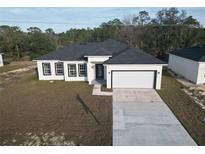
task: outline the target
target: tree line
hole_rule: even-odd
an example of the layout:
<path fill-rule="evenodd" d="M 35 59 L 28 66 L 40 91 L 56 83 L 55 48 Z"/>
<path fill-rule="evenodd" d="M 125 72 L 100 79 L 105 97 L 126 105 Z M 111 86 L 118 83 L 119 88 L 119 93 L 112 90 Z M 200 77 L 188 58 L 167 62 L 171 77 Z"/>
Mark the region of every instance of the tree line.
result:
<path fill-rule="evenodd" d="M 37 27 L 31 27 L 27 29 L 27 32 L 22 31 L 19 27 L 15 26 L 10 26 L 4 25 L 0 26 L 0 52 L 4 53 L 6 58 L 8 61 L 17 60 L 21 59 L 23 57 L 28 56 L 32 59 L 39 56 L 50 52 L 56 49 L 73 43 L 80 42 L 85 42 L 102 41 L 106 39 L 111 38 L 116 39 L 129 44 L 129 45 L 134 47 L 138 47 L 151 54 L 162 59 L 166 58 L 167 53 L 175 49 L 187 47 L 205 43 L 205 29 L 201 26 L 199 21 L 191 16 L 187 16 L 187 13 L 183 10 L 179 10 L 176 8 L 166 8 L 157 12 L 155 18 L 150 18 L 149 12 L 145 11 L 140 11 L 138 14 L 134 15 L 125 16 L 122 20 L 116 19 L 107 22 L 103 22 L 102 24 L 95 28 L 79 29 L 71 29 L 61 33 L 55 33 L 53 29 L 49 28 L 44 31 Z"/>

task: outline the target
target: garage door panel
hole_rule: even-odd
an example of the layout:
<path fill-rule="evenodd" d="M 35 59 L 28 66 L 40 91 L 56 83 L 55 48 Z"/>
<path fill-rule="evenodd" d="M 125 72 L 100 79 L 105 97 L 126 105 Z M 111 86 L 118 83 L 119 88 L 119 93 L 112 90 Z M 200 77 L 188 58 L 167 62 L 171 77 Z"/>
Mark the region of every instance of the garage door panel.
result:
<path fill-rule="evenodd" d="M 113 71 L 112 74 L 112 84 L 113 88 L 153 88 L 154 86 L 154 71 Z"/>

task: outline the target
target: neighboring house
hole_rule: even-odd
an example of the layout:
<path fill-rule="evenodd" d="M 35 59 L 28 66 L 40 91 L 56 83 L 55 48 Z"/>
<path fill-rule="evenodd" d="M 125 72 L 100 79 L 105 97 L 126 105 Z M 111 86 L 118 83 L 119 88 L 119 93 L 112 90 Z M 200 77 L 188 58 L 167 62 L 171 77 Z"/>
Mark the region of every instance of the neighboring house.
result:
<path fill-rule="evenodd" d="M 89 84 L 93 84 L 95 80 L 105 80 L 107 88 L 151 88 L 160 89 L 161 85 L 162 69 L 164 63 L 156 58 L 144 52 L 139 49 L 134 48 L 130 48 L 125 44 L 111 39 L 109 39 L 102 42 L 84 43 L 77 43 L 57 50 L 48 54 L 35 59 L 37 62 L 39 80 L 54 80 L 77 81 L 88 81 Z"/>
<path fill-rule="evenodd" d="M 0 53 L 0 67 L 4 66 L 3 65 L 3 55 L 2 57 L 3 53 Z"/>
<path fill-rule="evenodd" d="M 205 83 L 205 45 L 201 46 L 197 46 L 188 48 L 186 48 L 171 52 L 169 55 L 169 57 L 168 68 L 169 68 L 177 74 L 182 76 L 187 79 L 197 84 Z"/>

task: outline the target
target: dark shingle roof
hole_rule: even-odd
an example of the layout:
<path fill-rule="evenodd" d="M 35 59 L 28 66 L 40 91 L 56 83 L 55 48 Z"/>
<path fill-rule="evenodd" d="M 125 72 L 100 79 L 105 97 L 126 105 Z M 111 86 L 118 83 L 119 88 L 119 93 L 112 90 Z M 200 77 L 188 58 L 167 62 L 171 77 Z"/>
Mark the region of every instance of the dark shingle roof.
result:
<path fill-rule="evenodd" d="M 120 52 L 128 48 L 128 45 L 119 41 L 117 41 L 112 39 L 108 39 L 104 41 L 102 43 L 101 41 L 101 46 L 106 49 L 112 52 L 112 54 L 115 54 Z"/>
<path fill-rule="evenodd" d="M 113 54 L 121 51 L 128 47 L 127 45 L 123 43 L 112 39 L 109 39 L 102 42 L 84 43 L 79 43 L 73 44 L 69 46 L 62 48 L 56 50 L 40 57 L 39 57 L 34 60 L 83 60 L 84 58 L 84 56 L 91 56 L 95 55 L 99 56 L 104 55 L 113 55 Z"/>
<path fill-rule="evenodd" d="M 170 54 L 176 55 L 184 58 L 190 59 L 195 61 L 204 62 L 205 62 L 205 45 L 201 45 L 203 46 L 198 46 L 187 48 L 181 49 L 174 51 L 170 52 Z"/>
<path fill-rule="evenodd" d="M 120 54 L 104 62 L 104 64 L 165 64 L 165 62 L 163 62 L 160 60 L 154 57 L 149 54 L 146 53 L 139 49 L 135 48 L 132 48 L 128 49 Z"/>
<path fill-rule="evenodd" d="M 42 56 L 35 59 L 36 60 L 59 60 L 66 61 L 66 60 L 70 61 L 81 60 L 85 60 L 85 56 L 112 56 L 112 58 L 104 62 L 104 64 L 161 64 L 165 63 L 156 58 L 146 53 L 139 49 L 135 48 L 129 48 L 128 45 L 127 45 L 123 43 L 112 39 L 109 39 L 102 42 L 85 43 L 83 44 L 78 43 L 62 48 L 58 49 L 55 51 Z"/>

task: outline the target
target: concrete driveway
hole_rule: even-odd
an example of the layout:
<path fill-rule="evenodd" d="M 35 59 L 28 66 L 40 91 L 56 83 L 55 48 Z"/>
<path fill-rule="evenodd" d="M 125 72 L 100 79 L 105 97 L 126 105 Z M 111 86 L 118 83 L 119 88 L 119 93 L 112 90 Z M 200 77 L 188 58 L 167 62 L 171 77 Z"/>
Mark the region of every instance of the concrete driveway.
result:
<path fill-rule="evenodd" d="M 196 144 L 180 123 L 165 103 L 164 103 L 155 90 L 149 89 L 113 89 L 113 145 L 136 146 L 162 145 L 166 146 L 183 145 L 196 145 Z"/>

